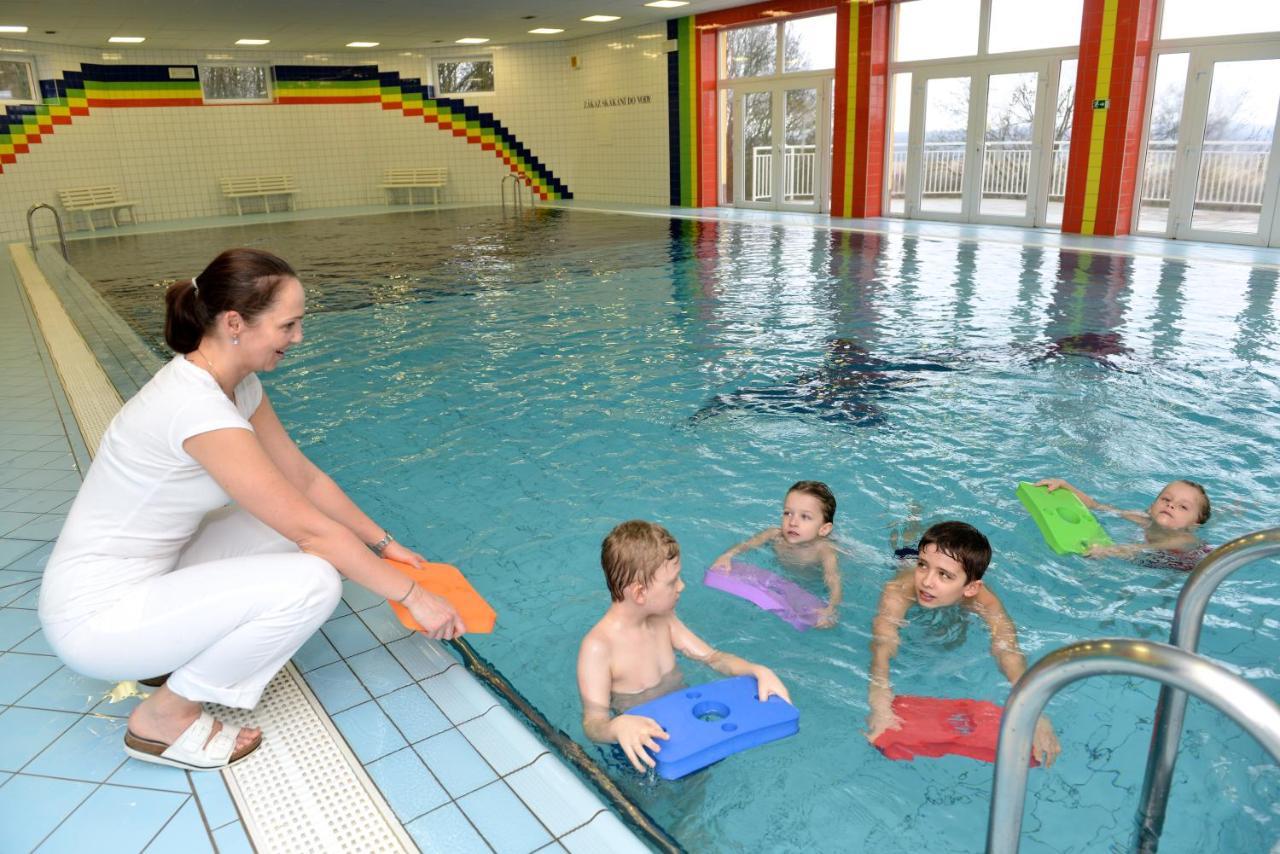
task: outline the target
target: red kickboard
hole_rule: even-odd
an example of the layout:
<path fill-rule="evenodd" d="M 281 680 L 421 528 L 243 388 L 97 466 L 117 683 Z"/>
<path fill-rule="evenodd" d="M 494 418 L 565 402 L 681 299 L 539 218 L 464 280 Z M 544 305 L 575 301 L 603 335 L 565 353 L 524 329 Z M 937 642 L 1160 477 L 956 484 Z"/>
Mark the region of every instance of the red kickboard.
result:
<path fill-rule="evenodd" d="M 986 762 L 995 761 L 1002 711 L 1002 707 L 986 701 L 899 695 L 894 698 L 892 706 L 894 712 L 902 722 L 902 728 L 884 731 L 873 744 L 888 758 L 895 760 L 911 760 L 918 756 L 935 757 L 951 754 L 960 755 Z M 1030 765 L 1035 768 L 1039 763 L 1030 756 Z"/>

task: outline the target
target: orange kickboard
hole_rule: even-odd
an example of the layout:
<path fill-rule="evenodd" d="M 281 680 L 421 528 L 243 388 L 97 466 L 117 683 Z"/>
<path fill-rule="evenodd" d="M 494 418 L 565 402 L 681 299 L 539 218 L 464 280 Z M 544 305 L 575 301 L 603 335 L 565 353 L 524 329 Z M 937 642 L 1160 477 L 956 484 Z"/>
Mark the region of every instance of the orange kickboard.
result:
<path fill-rule="evenodd" d="M 450 565 L 437 563 L 424 563 L 421 569 L 401 562 L 385 559 L 388 563 L 402 573 L 412 578 L 427 591 L 446 599 L 456 608 L 463 620 L 467 633 L 480 634 L 492 632 L 496 622 L 497 614 L 484 598 L 476 591 L 457 568 Z M 414 631 L 422 630 L 404 605 L 388 601 L 402 625 Z"/>

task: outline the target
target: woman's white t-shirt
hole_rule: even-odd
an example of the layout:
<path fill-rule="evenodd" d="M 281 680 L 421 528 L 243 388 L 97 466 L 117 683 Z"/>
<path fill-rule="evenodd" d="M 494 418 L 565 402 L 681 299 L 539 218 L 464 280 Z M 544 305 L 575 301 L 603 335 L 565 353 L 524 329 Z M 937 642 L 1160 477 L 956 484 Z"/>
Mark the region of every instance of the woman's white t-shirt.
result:
<path fill-rule="evenodd" d="M 207 513 L 229 503 L 230 497 L 182 446 L 186 438 L 224 428 L 253 429 L 249 421 L 261 402 L 264 391 L 256 374 L 249 374 L 235 389 L 234 402 L 223 393 L 211 374 L 179 355 L 162 368 L 112 419 L 70 511 L 45 569 L 39 607 L 41 620 L 47 624 L 80 620 L 119 597 L 122 588 L 173 569 L 181 552 Z"/>

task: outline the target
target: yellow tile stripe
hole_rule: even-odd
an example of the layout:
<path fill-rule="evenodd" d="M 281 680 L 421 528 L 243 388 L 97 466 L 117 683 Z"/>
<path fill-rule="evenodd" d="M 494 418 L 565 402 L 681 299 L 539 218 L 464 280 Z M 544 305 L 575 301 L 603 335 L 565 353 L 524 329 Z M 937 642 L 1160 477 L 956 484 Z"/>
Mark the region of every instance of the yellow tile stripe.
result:
<path fill-rule="evenodd" d="M 1081 234 L 1092 235 L 1095 231 L 1101 174 L 1106 138 L 1107 110 L 1093 110 L 1081 227 Z M 1097 78 L 1093 97 L 1096 101 L 1109 99 L 1115 49 L 1117 8 L 1119 0 L 1105 0 L 1099 46 Z"/>
<path fill-rule="evenodd" d="M 854 182 L 856 139 L 856 117 L 858 93 L 858 51 L 860 16 L 858 3 L 852 3 L 849 12 L 849 37 L 848 76 L 846 108 L 845 150 L 839 154 L 844 158 L 845 167 L 842 191 L 841 208 L 845 216 L 850 216 Z"/>

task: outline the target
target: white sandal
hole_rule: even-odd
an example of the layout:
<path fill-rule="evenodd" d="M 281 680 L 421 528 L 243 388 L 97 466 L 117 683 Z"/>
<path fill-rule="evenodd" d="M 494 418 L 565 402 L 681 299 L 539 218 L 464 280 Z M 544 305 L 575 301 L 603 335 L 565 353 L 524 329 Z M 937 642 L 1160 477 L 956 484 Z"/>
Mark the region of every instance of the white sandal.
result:
<path fill-rule="evenodd" d="M 249 744 L 237 751 L 235 745 L 239 729 L 234 729 L 224 724 L 217 734 L 209 738 L 216 720 L 211 713 L 204 711 L 172 744 L 139 737 L 127 729 L 124 738 L 125 752 L 134 759 L 191 770 L 218 770 L 244 759 L 261 745 L 261 733 Z"/>

